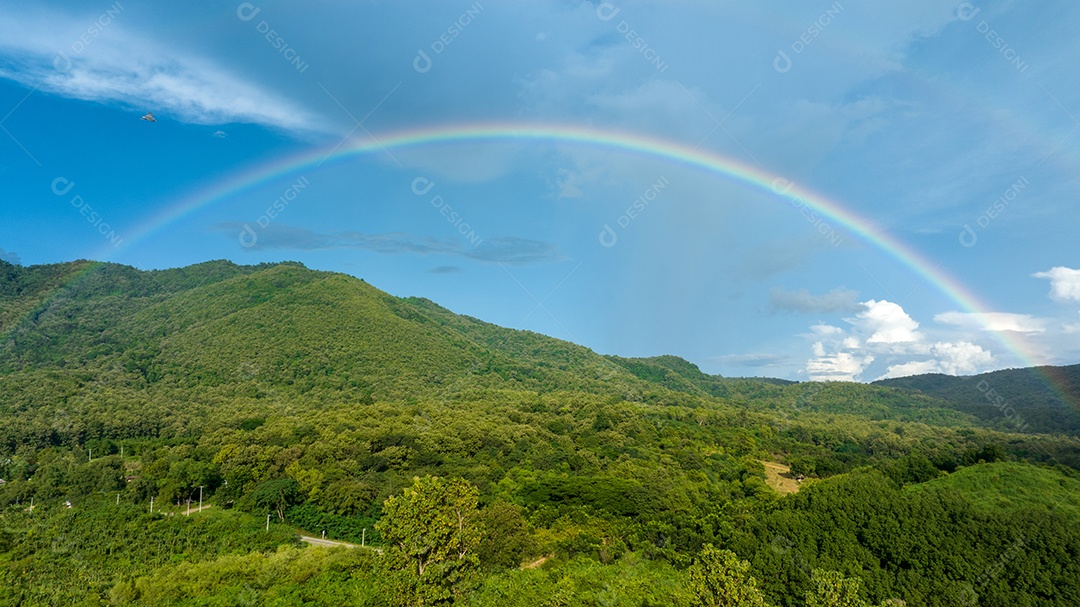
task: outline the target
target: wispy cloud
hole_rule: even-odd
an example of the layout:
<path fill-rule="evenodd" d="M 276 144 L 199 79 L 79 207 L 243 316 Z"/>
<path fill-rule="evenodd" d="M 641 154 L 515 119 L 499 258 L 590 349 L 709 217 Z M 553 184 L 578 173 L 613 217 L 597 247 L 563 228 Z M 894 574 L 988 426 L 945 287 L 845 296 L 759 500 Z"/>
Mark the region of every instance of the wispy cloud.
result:
<path fill-rule="evenodd" d="M 447 265 L 442 265 L 431 268 L 426 272 L 434 274 L 452 274 L 459 273 L 463 271 L 463 269 L 457 266 Z"/>
<path fill-rule="evenodd" d="M 1046 332 L 1047 321 L 1028 314 L 994 312 L 984 313 L 966 313 L 951 311 L 935 315 L 934 320 L 939 323 L 948 324 L 967 329 L 987 331 L 1007 331 L 1032 334 Z"/>
<path fill-rule="evenodd" d="M 198 124 L 251 123 L 289 131 L 322 131 L 319 119 L 300 105 L 225 68 L 213 61 L 177 47 L 162 44 L 127 31 L 123 25 L 124 11 L 81 18 L 60 13 L 5 7 L 5 19 L 0 20 L 0 56 L 7 65 L 0 68 L 0 76 L 47 93 L 105 104 L 121 105 L 142 111 L 151 110 L 158 116 Z"/>
<path fill-rule="evenodd" d="M 279 224 L 275 224 L 262 229 L 253 240 L 247 242 L 250 250 L 283 249 L 302 250 L 359 249 L 385 254 L 449 255 L 486 262 L 520 265 L 558 261 L 561 257 L 553 243 L 515 237 L 502 237 L 486 238 L 475 246 L 467 241 L 448 240 L 403 233 L 368 234 L 359 232 L 320 233 L 309 229 Z M 243 230 L 245 224 L 229 222 L 218 225 L 219 229 L 230 234 L 236 234 Z"/>
<path fill-rule="evenodd" d="M 769 308 L 774 311 L 784 311 L 804 313 L 816 313 L 855 312 L 860 307 L 857 302 L 858 292 L 851 290 L 837 288 L 821 295 L 813 295 L 806 289 L 795 291 L 787 291 L 779 287 L 775 287 L 770 290 L 769 297 Z"/>
<path fill-rule="evenodd" d="M 722 365 L 729 365 L 735 367 L 744 367 L 757 368 L 777 366 L 788 362 L 789 358 L 783 355 L 766 353 L 750 353 L 748 354 L 738 354 L 718 356 L 712 359 L 714 361 Z"/>

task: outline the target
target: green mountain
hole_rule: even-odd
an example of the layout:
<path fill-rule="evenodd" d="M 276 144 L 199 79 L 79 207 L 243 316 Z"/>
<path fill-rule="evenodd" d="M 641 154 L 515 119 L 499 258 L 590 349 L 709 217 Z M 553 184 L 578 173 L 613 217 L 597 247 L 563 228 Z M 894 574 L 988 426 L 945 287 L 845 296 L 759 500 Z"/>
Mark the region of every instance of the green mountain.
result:
<path fill-rule="evenodd" d="M 985 604 L 1075 604 L 1080 588 L 1071 555 L 1080 550 L 1080 510 L 1067 500 L 1080 466 L 1080 438 L 1018 431 L 942 393 L 893 384 L 811 383 L 711 376 L 678 357 L 630 358 L 599 355 L 582 346 L 456 314 L 426 299 L 393 297 L 356 278 L 288 263 L 241 266 L 221 261 L 149 273 L 114 264 L 83 261 L 26 268 L 0 262 L 0 558 L 0 605 L 67 604 L 462 604 L 485 605 L 694 604 L 694 587 L 710 569 L 707 545 L 733 550 L 747 564 L 737 581 L 757 578 L 770 604 L 798 606 L 815 587 L 815 569 L 858 580 L 868 600 L 905 599 L 911 604 L 954 605 L 976 593 Z M 462 531 L 456 551 L 407 553 L 396 532 L 437 518 Z M 1025 563 L 1050 563 L 1037 585 L 1011 573 L 992 583 L 984 575 L 1019 534 L 1028 539 Z M 300 532 L 379 547 L 382 553 L 302 547 Z M 764 464 L 808 476 L 797 494 L 785 496 L 766 476 Z M 457 488 L 409 516 L 401 501 L 432 497 L 406 487 L 437 487 L 443 481 Z M 468 553 L 415 573 L 409 557 Z M 434 517 L 452 502 L 456 519 Z M 1063 531 L 1049 538 L 1041 524 Z"/>
<path fill-rule="evenodd" d="M 1002 370 L 974 376 L 957 377 L 938 374 L 930 374 L 883 380 L 874 384 L 912 391 L 941 399 L 947 406 L 978 418 L 991 427 L 1012 431 L 1080 435 L 1080 365 L 1058 367 L 1047 366 L 1032 368 Z"/>

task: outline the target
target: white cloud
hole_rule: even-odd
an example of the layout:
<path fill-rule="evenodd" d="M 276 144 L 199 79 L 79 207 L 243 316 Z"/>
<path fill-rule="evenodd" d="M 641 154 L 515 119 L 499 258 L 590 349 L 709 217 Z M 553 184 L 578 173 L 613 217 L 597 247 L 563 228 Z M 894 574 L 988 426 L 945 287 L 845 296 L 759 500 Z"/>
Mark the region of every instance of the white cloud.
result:
<path fill-rule="evenodd" d="M 814 381 L 855 381 L 874 360 L 873 355 L 858 355 L 848 352 L 839 352 L 830 356 L 821 356 L 812 360 L 807 363 L 806 372 L 810 379 Z"/>
<path fill-rule="evenodd" d="M 866 338 L 867 343 L 897 344 L 923 341 L 924 336 L 917 331 L 919 324 L 908 315 L 900 305 L 887 301 L 869 300 L 860 304 L 865 308 L 855 316 L 859 319 L 854 323 L 870 336 Z"/>
<path fill-rule="evenodd" d="M 954 325 L 966 329 L 989 331 L 1008 331 L 1031 334 L 1044 333 L 1046 330 L 1047 320 L 1038 318 L 1027 314 L 997 312 L 979 313 L 968 313 L 952 311 L 935 315 L 934 320 L 939 323 Z"/>
<path fill-rule="evenodd" d="M 930 373 L 943 373 L 953 375 L 978 373 L 985 370 L 994 363 L 994 358 L 990 352 L 975 344 L 968 342 L 937 342 L 931 346 L 930 351 L 936 358 L 928 360 L 914 360 L 889 366 L 884 374 L 877 379 L 891 378 Z"/>
<path fill-rule="evenodd" d="M 940 370 L 936 361 L 913 361 L 889 366 L 885 374 L 877 379 L 884 379 L 931 373 L 939 372 Z"/>
<path fill-rule="evenodd" d="M 844 330 L 839 327 L 834 326 L 823 323 L 819 323 L 809 327 L 814 335 L 827 336 L 840 335 L 844 333 Z"/>
<path fill-rule="evenodd" d="M 290 131 L 321 131 L 320 121 L 301 106 L 224 68 L 212 61 L 131 33 L 119 21 L 123 14 L 105 21 L 103 17 L 86 21 L 95 25 L 97 33 L 88 42 L 82 43 L 71 32 L 86 31 L 87 24 L 74 20 L 71 16 L 40 12 L 25 12 L 0 21 L 0 55 L 8 60 L 8 69 L 0 68 L 0 76 L 46 92 L 87 101 L 127 106 L 139 111 L 152 111 L 160 118 L 165 117 L 198 124 L 252 123 Z"/>
<path fill-rule="evenodd" d="M 990 352 L 979 346 L 969 342 L 961 341 L 959 342 L 939 342 L 934 344 L 932 351 L 937 357 L 938 366 L 941 372 L 952 375 L 976 373 L 992 365 L 994 361 L 994 357 Z"/>
<path fill-rule="evenodd" d="M 1051 290 L 1050 295 L 1051 299 L 1061 302 L 1080 302 L 1080 270 L 1059 266 L 1048 271 L 1032 274 L 1037 278 L 1044 278 L 1051 281 Z"/>
<path fill-rule="evenodd" d="M 993 354 L 982 346 L 966 340 L 949 341 L 941 340 L 932 341 L 918 329 L 920 325 L 899 304 L 887 301 L 870 300 L 859 304 L 864 308 L 855 317 L 846 320 L 851 326 L 850 331 L 822 323 L 815 324 L 807 336 L 814 339 L 805 371 L 812 380 L 833 380 L 856 381 L 864 380 L 863 374 L 873 370 L 870 365 L 876 361 L 875 369 L 885 365 L 885 372 L 878 379 L 926 373 L 967 374 L 989 370 L 996 362 Z M 989 316 L 1000 326 L 1032 328 L 1033 324 L 1023 315 L 993 314 Z M 944 313 L 937 316 L 939 322 L 970 325 L 982 330 L 982 324 L 970 314 Z"/>

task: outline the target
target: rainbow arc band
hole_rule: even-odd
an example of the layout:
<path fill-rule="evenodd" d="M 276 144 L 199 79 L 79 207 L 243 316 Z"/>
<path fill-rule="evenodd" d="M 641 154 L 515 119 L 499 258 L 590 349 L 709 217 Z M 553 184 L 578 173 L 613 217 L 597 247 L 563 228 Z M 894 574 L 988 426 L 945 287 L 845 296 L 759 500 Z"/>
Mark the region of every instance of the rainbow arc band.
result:
<path fill-rule="evenodd" d="M 571 124 L 491 122 L 431 126 L 378 134 L 372 140 L 340 147 L 335 150 L 317 149 L 269 162 L 232 175 L 178 201 L 131 232 L 120 249 L 125 249 L 169 225 L 199 210 L 269 182 L 324 165 L 392 150 L 442 144 L 489 142 L 496 143 L 554 143 L 612 150 L 665 160 L 711 173 L 767 194 L 786 207 L 795 198 L 818 214 L 884 252 L 923 278 L 965 311 L 981 315 L 991 311 L 960 283 L 907 244 L 875 227 L 873 223 L 823 195 L 776 175 L 731 158 L 676 142 L 640 134 Z M 998 340 L 1026 366 L 1039 366 L 1025 344 L 1009 334 L 991 330 Z M 117 250 L 104 250 L 102 259 L 117 255 Z M 1050 375 L 1044 373 L 1047 383 L 1060 394 Z"/>

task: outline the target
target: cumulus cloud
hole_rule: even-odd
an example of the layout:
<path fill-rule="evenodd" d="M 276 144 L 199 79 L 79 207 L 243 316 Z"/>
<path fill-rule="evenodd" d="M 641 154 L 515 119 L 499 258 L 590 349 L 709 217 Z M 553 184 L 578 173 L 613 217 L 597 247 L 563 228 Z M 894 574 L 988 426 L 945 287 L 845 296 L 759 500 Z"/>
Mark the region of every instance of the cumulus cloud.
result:
<path fill-rule="evenodd" d="M 1059 302 L 1080 302 L 1080 270 L 1070 268 L 1062 266 L 1057 266 L 1048 271 L 1035 273 L 1033 277 L 1051 280 L 1051 289 L 1050 298 Z"/>
<path fill-rule="evenodd" d="M 862 373 L 875 359 L 873 355 L 860 355 L 849 352 L 838 352 L 831 355 L 823 355 L 811 360 L 807 363 L 806 372 L 813 381 L 855 381 Z M 814 345 L 818 351 L 823 352 L 823 345 L 819 343 Z"/>
<path fill-rule="evenodd" d="M 769 297 L 769 306 L 771 310 L 809 313 L 854 312 L 859 308 L 856 299 L 859 294 L 855 291 L 837 288 L 820 295 L 813 295 L 806 289 L 795 291 L 787 291 L 779 287 L 775 287 L 770 290 Z"/>
<path fill-rule="evenodd" d="M 966 341 L 958 342 L 938 342 L 933 345 L 932 352 L 937 358 L 938 367 L 941 372 L 953 375 L 975 373 L 991 365 L 994 361 L 992 354 L 980 346 Z"/>
<path fill-rule="evenodd" d="M 866 339 L 867 343 L 894 344 L 920 342 L 925 337 L 917 331 L 919 324 L 908 315 L 899 304 L 887 301 L 868 300 L 860 305 L 864 308 L 855 315 L 858 321 L 854 322 L 870 335 Z"/>
<path fill-rule="evenodd" d="M 934 320 L 939 323 L 952 325 L 966 329 L 997 332 L 1002 331 L 1008 331 L 1029 334 L 1037 334 L 1046 332 L 1047 320 L 1039 318 L 1026 314 L 997 312 L 979 313 L 968 313 L 951 311 L 935 315 Z"/>
<path fill-rule="evenodd" d="M 937 342 L 931 346 L 930 351 L 935 357 L 934 359 L 910 361 L 889 366 L 885 374 L 877 379 L 883 379 L 930 373 L 942 373 L 952 375 L 970 374 L 979 372 L 985 369 L 995 361 L 992 354 L 980 346 L 967 342 Z"/>
<path fill-rule="evenodd" d="M 991 351 L 968 340 L 932 340 L 919 330 L 919 324 L 899 304 L 883 300 L 869 300 L 858 304 L 861 309 L 854 317 L 846 319 L 851 328 L 846 329 L 821 323 L 812 326 L 808 337 L 812 338 L 811 355 L 804 372 L 813 380 L 861 381 L 872 371 L 871 365 L 877 361 L 876 369 L 884 365 L 884 373 L 877 379 L 927 373 L 968 374 L 988 370 L 996 362 Z M 977 326 L 981 330 L 983 319 L 960 313 L 943 313 L 936 317 L 939 322 Z M 990 315 L 999 326 L 1032 328 L 1032 323 L 1022 315 Z"/>

